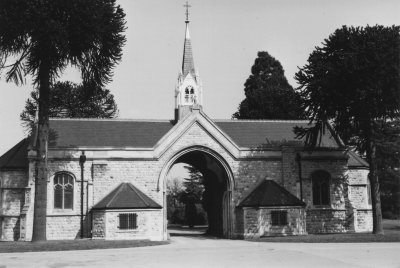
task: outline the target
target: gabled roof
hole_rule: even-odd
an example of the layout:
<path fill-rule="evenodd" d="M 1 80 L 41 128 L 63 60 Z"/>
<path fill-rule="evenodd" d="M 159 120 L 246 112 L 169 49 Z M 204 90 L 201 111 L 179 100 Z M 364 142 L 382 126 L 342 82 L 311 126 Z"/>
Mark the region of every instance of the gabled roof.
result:
<path fill-rule="evenodd" d="M 142 192 L 131 183 L 122 183 L 112 191 L 94 206 L 93 209 L 97 210 L 102 209 L 143 209 L 158 208 L 162 208 L 159 204 L 152 200 L 152 199 Z"/>
<path fill-rule="evenodd" d="M 347 152 L 349 153 L 348 167 L 351 168 L 369 168 L 369 166 L 368 162 L 367 162 L 354 152 L 352 151 Z"/>
<path fill-rule="evenodd" d="M 5 153 L 0 157 L 0 169 L 28 169 L 29 167 L 29 162 L 27 157 L 28 155 L 29 138 L 25 138 L 22 140 L 17 144 Z"/>
<path fill-rule="evenodd" d="M 237 206 L 240 207 L 260 207 L 283 206 L 306 206 L 306 204 L 299 199 L 284 188 L 274 181 L 269 179 L 265 179 Z"/>
<path fill-rule="evenodd" d="M 50 119 L 50 137 L 49 148 L 56 148 L 99 147 L 104 147 L 123 148 L 127 147 L 142 148 L 152 148 L 173 126 L 173 122 L 168 120 L 129 120 L 107 119 L 55 119 Z"/>
<path fill-rule="evenodd" d="M 252 148 L 265 147 L 278 147 L 281 145 L 292 144 L 303 147 L 303 140 L 295 139 L 295 135 L 292 129 L 296 126 L 308 127 L 308 121 L 302 120 L 214 120 L 212 121 L 241 147 L 248 147 Z M 334 138 L 330 130 L 326 130 L 325 134 L 322 138 L 321 147 L 328 148 L 338 148 L 340 146 Z"/>
<path fill-rule="evenodd" d="M 112 148 L 153 148 L 167 132 L 171 130 L 174 126 L 174 121 L 170 120 L 134 120 L 112 119 L 60 119 L 52 118 L 50 121 L 50 137 L 49 148 L 77 148 L 81 147 Z M 215 125 L 220 129 L 236 144 L 240 147 L 261 148 L 271 148 L 278 147 L 285 144 L 294 144 L 302 148 L 302 140 L 295 139 L 295 135 L 292 127 L 299 126 L 307 127 L 308 121 L 281 121 L 259 120 L 214 120 Z M 322 139 L 322 143 L 321 147 L 328 148 L 339 148 L 340 146 L 328 129 Z"/>

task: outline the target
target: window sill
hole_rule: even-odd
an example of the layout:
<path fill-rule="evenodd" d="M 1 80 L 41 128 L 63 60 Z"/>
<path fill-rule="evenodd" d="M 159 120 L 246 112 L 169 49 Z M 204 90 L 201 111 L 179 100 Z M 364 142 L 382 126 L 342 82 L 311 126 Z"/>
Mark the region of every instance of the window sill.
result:
<path fill-rule="evenodd" d="M 73 210 L 54 210 L 49 214 L 46 216 L 79 216 L 81 215 L 77 213 Z"/>
<path fill-rule="evenodd" d="M 115 232 L 120 233 L 137 233 L 140 231 L 137 229 L 127 229 L 125 230 L 118 230 Z"/>
<path fill-rule="evenodd" d="M 310 209 L 333 209 L 331 205 L 314 205 L 310 207 L 312 208 Z"/>
<path fill-rule="evenodd" d="M 346 211 L 346 208 L 340 208 L 324 207 L 309 207 L 311 208 L 307 208 L 307 210 L 312 211 Z"/>

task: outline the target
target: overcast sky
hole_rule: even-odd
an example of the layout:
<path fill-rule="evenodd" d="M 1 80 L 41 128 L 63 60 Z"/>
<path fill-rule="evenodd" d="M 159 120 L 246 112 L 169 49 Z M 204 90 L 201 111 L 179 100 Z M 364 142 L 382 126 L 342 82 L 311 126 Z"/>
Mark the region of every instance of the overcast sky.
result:
<path fill-rule="evenodd" d="M 229 119 L 244 97 L 243 85 L 248 77 L 258 51 L 267 51 L 282 64 L 290 84 L 297 87 L 293 78 L 298 66 L 304 66 L 310 53 L 326 38 L 342 25 L 353 26 L 362 26 L 379 24 L 387 26 L 400 25 L 400 0 L 342 0 L 301 0 L 295 1 L 275 0 L 243 1 L 191 0 L 189 4 L 190 33 L 193 47 L 194 61 L 203 83 L 204 112 L 212 119 Z M 127 0 L 116 0 L 125 10 L 128 30 L 126 32 L 127 42 L 124 48 L 122 62 L 115 68 L 113 81 L 107 86 L 114 95 L 119 108 L 121 118 L 160 119 L 172 119 L 174 114 L 174 88 L 182 62 L 185 25 L 185 1 Z M 0 156 L 23 138 L 24 134 L 19 120 L 19 116 L 32 89 L 31 79 L 27 77 L 27 85 L 20 87 L 4 82 L 4 71 L 0 81 Z M 68 69 L 60 79 L 80 82 L 80 75 L 72 69 Z"/>

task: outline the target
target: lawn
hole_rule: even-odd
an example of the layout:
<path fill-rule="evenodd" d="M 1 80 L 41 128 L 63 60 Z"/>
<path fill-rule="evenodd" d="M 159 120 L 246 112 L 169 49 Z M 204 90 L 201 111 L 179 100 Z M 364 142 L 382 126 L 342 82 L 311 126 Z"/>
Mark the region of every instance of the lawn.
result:
<path fill-rule="evenodd" d="M 169 244 L 169 241 L 157 241 L 141 240 L 137 241 L 133 240 L 111 241 L 85 239 L 81 240 L 54 240 L 36 243 L 26 242 L 0 242 L 0 253 L 28 252 L 51 251 L 85 250 L 100 249 L 124 248 L 143 247 Z M 266 242 L 301 243 L 363 243 L 386 242 L 400 242 L 400 220 L 383 220 L 383 224 L 385 235 L 376 235 L 369 233 L 337 234 L 312 234 L 305 236 L 271 237 L 266 237 L 248 240 L 254 242 Z M 203 236 L 201 232 L 193 234 L 196 230 L 189 229 L 186 233 L 173 234 L 173 230 L 171 236 L 183 236 L 194 237 Z M 204 236 L 204 240 L 211 237 Z M 206 230 L 203 226 L 201 230 Z"/>
<path fill-rule="evenodd" d="M 385 235 L 376 235 L 369 233 L 361 233 L 339 234 L 310 234 L 306 236 L 299 236 L 277 237 L 264 237 L 248 241 L 261 242 L 275 242 L 298 243 L 364 243 L 387 242 L 400 242 L 400 220 L 383 220 L 383 226 Z"/>
<path fill-rule="evenodd" d="M 162 245 L 169 244 L 169 241 L 130 240 L 114 241 L 97 240 L 85 239 L 81 240 L 79 239 L 77 240 L 52 240 L 50 241 L 33 243 L 29 242 L 0 242 L 0 253 L 30 252 L 49 251 L 58 251 L 81 250 L 103 249 L 122 248 L 145 247 L 158 245 Z"/>

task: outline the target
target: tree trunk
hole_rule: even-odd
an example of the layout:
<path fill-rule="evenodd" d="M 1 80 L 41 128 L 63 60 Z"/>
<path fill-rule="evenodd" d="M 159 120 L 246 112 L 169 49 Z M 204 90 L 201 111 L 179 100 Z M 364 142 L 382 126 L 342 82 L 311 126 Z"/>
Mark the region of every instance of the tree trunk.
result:
<path fill-rule="evenodd" d="M 370 118 L 366 131 L 367 135 L 366 136 L 366 147 L 367 157 L 369 164 L 370 170 L 369 177 L 371 188 L 371 192 L 373 219 L 373 234 L 384 234 L 382 223 L 382 219 L 381 204 L 380 195 L 379 180 L 377 171 L 376 152 L 375 132 L 374 123 L 374 119 Z"/>
<path fill-rule="evenodd" d="M 33 227 L 32 242 L 47 241 L 46 235 L 47 197 L 47 180 L 48 176 L 47 167 L 47 150 L 49 135 L 49 119 L 48 114 L 50 98 L 50 70 L 48 61 L 42 61 L 38 72 L 39 80 L 39 111 L 38 134 L 38 139 L 36 144 L 37 148 L 37 156 L 36 165 L 37 171 L 35 181 L 35 193 L 34 212 Z"/>

